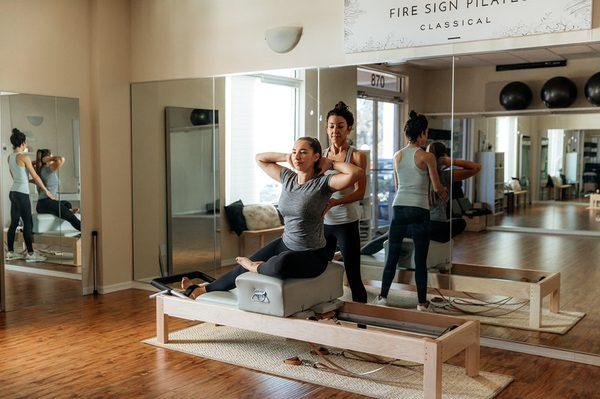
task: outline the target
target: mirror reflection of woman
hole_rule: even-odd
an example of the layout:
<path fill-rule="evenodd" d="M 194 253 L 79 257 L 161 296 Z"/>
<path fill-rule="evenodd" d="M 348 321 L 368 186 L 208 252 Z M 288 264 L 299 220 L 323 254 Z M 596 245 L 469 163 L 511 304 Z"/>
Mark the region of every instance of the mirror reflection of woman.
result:
<path fill-rule="evenodd" d="M 329 201 L 325 210 L 324 221 L 324 230 L 328 250 L 331 257 L 338 246 L 341 251 L 348 281 L 352 294 L 353 301 L 367 303 L 367 293 L 362 281 L 360 271 L 360 241 L 359 222 L 361 211 L 359 201 L 364 198 L 366 183 L 365 175 L 353 185 L 344 190 L 334 193 Z M 324 152 L 324 157 L 336 162 L 343 162 L 352 164 L 360 168 L 364 171 L 367 166 L 367 160 L 365 155 L 350 145 L 348 138 L 354 124 L 354 117 L 348 106 L 344 102 L 340 102 L 327 114 L 327 133 L 330 145 Z M 329 173 L 339 173 L 333 171 Z"/>
<path fill-rule="evenodd" d="M 433 142 L 428 145 L 427 152 L 434 154 L 437 160 L 439 177 L 441 182 L 447 189 L 451 189 L 452 182 L 459 183 L 479 173 L 481 169 L 481 164 L 467 160 L 457 159 L 452 160 L 444 144 L 440 142 Z M 460 234 L 466 229 L 466 221 L 461 217 L 458 218 L 452 217 L 446 202 L 435 196 L 430 212 L 431 224 L 431 240 L 439 242 L 446 242 Z M 461 169 L 450 169 L 456 167 Z"/>
<path fill-rule="evenodd" d="M 397 187 L 397 191 L 393 204 L 393 215 L 389 232 L 389 250 L 383 272 L 381 292 L 374 303 L 381 305 L 386 305 L 389 290 L 396 273 L 396 268 L 400 255 L 402 241 L 406 237 L 412 238 L 414 246 L 415 278 L 417 289 L 418 301 L 417 310 L 422 311 L 430 310 L 430 303 L 426 300 L 427 290 L 427 260 L 430 238 L 430 199 L 429 192 L 431 183 L 436 194 L 445 201 L 447 197 L 447 189 L 440 183 L 436 159 L 434 155 L 423 150 L 428 137 L 428 122 L 426 117 L 411 110 L 410 117 L 405 126 L 405 133 L 408 144 L 394 155 L 394 176 Z"/>
<path fill-rule="evenodd" d="M 190 298 L 195 298 L 207 292 L 232 290 L 235 286 L 235 279 L 240 275 L 247 272 L 256 273 L 283 279 L 292 278 L 315 278 L 325 271 L 329 260 L 323 229 L 322 215 L 333 192 L 352 186 L 363 174 L 362 170 L 354 165 L 342 162 L 335 162 L 323 157 L 320 143 L 316 138 L 304 137 L 296 141 L 291 154 L 269 152 L 258 154 L 255 159 L 260 168 L 270 177 L 282 185 L 278 208 L 284 219 L 284 232 L 282 237 L 271 242 L 248 258 L 241 256 L 236 258 L 237 266 L 231 271 L 208 284 L 200 285 L 192 284 L 185 276 L 180 284 Z M 294 167 L 294 171 L 279 164 L 287 161 Z M 323 172 L 331 169 L 340 173 L 325 175 Z"/>
<path fill-rule="evenodd" d="M 59 183 L 58 170 L 65 164 L 65 158 L 60 156 L 54 156 L 49 149 L 38 149 L 36 156 L 35 169 L 49 191 L 52 193 L 53 197 L 58 198 Z M 36 207 L 37 213 L 42 214 L 47 213 L 68 221 L 76 230 L 81 231 L 81 223 L 75 214 L 78 210 L 72 208 L 71 202 L 65 201 L 59 201 L 47 196 L 45 191 L 38 187 L 38 201 Z"/>
<path fill-rule="evenodd" d="M 10 138 L 14 151 L 8 157 L 9 170 L 13 180 L 9 196 L 11 204 L 11 222 L 7 234 L 7 249 L 6 260 L 22 259 L 24 257 L 19 253 L 15 253 L 14 249 L 14 245 L 16 230 L 19 224 L 19 220 L 23 220 L 23 237 L 27 250 L 27 254 L 24 259 L 28 262 L 44 262 L 46 258 L 34 251 L 32 235 L 33 223 L 29 193 L 29 182 L 28 173 L 33 181 L 49 198 L 53 198 L 53 194 L 49 191 L 34 169 L 32 162 L 26 154 L 27 150 L 26 135 L 15 127 Z"/>

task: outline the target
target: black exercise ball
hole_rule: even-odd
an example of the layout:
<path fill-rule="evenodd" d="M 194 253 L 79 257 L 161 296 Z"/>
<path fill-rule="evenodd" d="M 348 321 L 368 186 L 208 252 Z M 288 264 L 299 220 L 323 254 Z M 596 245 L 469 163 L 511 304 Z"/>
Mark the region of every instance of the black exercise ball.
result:
<path fill-rule="evenodd" d="M 190 115 L 190 121 L 194 126 L 198 126 L 207 125 L 212 123 L 212 110 L 204 109 L 193 109 Z"/>
<path fill-rule="evenodd" d="M 533 94 L 529 86 L 522 82 L 516 81 L 508 84 L 501 90 L 499 98 L 500 104 L 507 110 L 522 110 L 528 108 L 532 101 Z"/>
<path fill-rule="evenodd" d="M 541 98 L 547 108 L 566 108 L 570 106 L 575 102 L 577 95 L 577 88 L 574 82 L 565 77 L 556 77 L 547 81 L 542 88 L 541 93 Z"/>
<path fill-rule="evenodd" d="M 588 101 L 592 104 L 596 106 L 600 106 L 600 72 L 593 75 L 587 82 L 584 89 L 585 95 Z"/>

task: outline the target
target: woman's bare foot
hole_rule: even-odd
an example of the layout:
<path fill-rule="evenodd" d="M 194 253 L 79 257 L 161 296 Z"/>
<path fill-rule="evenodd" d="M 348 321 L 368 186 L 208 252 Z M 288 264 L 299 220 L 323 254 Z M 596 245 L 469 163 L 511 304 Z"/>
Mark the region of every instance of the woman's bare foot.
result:
<path fill-rule="evenodd" d="M 249 271 L 254 273 L 258 273 L 258 267 L 265 262 L 260 261 L 254 262 L 249 259 L 250 258 L 244 257 L 236 257 L 236 262 Z"/>

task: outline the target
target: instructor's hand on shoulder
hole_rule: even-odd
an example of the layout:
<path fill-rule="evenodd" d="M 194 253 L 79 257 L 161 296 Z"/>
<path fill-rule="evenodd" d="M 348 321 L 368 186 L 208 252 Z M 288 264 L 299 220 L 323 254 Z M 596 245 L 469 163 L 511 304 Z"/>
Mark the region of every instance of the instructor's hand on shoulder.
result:
<path fill-rule="evenodd" d="M 319 175 L 325 174 L 324 173 L 328 170 L 329 170 L 333 168 L 333 161 L 325 157 L 321 157 L 318 162 L 319 171 Z"/>

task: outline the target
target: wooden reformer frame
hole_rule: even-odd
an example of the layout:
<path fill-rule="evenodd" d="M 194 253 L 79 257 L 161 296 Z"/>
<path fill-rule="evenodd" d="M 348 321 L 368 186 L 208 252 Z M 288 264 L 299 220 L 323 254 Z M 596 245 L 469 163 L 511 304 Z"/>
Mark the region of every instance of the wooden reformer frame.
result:
<path fill-rule="evenodd" d="M 560 310 L 560 273 L 522 269 L 512 269 L 474 264 L 452 263 L 451 273 L 428 272 L 428 281 L 429 293 L 436 295 L 436 289 L 448 296 L 460 297 L 467 293 L 510 297 L 529 301 L 529 328 L 540 329 L 542 321 L 542 304 L 545 297 L 549 296 L 549 311 L 557 314 Z M 414 271 L 408 270 L 398 270 L 394 283 L 402 286 L 414 286 Z M 369 280 L 368 284 L 374 286 L 380 286 L 381 282 L 377 280 Z M 400 287 L 394 284 L 391 288 Z"/>
<path fill-rule="evenodd" d="M 465 366 L 467 375 L 473 377 L 479 375 L 480 327 L 479 322 L 443 315 L 417 312 L 350 302 L 345 302 L 337 310 L 320 315 L 314 319 L 286 318 L 242 311 L 234 307 L 187 299 L 161 294 L 156 297 L 156 315 L 157 341 L 162 344 L 169 343 L 169 318 L 173 317 L 228 326 L 311 343 L 423 364 L 423 386 L 425 399 L 442 399 L 442 363 L 465 350 Z M 422 326 L 446 332 L 436 338 L 416 332 L 401 331 L 402 326 Z M 356 320 L 368 327 L 358 328 Z"/>

